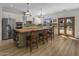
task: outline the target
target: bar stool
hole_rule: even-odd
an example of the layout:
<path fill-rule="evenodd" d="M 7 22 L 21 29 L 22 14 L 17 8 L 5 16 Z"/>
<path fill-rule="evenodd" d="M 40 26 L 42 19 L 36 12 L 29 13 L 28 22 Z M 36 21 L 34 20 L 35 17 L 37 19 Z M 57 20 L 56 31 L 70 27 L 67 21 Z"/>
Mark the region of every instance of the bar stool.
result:
<path fill-rule="evenodd" d="M 33 45 L 35 44 L 38 49 L 38 38 L 37 31 L 31 31 L 29 36 L 27 36 L 27 42 L 26 42 L 30 47 L 30 52 L 32 52 Z"/>
<path fill-rule="evenodd" d="M 42 41 L 43 45 L 45 43 L 44 38 L 43 30 L 39 30 L 38 36 L 39 36 L 38 42 L 39 40 L 40 44 Z"/>
<path fill-rule="evenodd" d="M 43 32 L 44 40 L 48 42 L 48 29 L 44 29 Z"/>
<path fill-rule="evenodd" d="M 17 33 L 14 29 L 13 31 L 13 39 L 15 42 L 17 37 Z"/>
<path fill-rule="evenodd" d="M 49 38 L 51 38 L 51 41 L 54 37 L 54 26 L 52 26 L 48 31 Z"/>
<path fill-rule="evenodd" d="M 18 35 L 18 31 L 17 33 L 14 29 L 13 32 L 14 30 L 13 35 L 13 39 L 15 42 L 16 47 L 20 48 L 17 46 L 19 45 L 18 41 L 19 41 L 18 37 L 19 39 Z"/>

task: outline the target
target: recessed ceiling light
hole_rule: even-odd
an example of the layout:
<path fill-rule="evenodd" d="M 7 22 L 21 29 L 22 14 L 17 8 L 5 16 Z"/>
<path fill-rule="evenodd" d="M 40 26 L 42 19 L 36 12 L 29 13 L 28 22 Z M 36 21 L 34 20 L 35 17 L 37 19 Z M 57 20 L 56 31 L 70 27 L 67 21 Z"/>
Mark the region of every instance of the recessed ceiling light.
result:
<path fill-rule="evenodd" d="M 14 5 L 10 5 L 10 7 L 14 7 Z"/>

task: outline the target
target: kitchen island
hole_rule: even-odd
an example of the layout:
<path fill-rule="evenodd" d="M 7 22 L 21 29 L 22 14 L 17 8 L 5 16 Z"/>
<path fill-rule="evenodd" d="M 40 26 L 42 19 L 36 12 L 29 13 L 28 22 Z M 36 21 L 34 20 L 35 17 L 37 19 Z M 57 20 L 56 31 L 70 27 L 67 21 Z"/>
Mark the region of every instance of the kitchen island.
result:
<path fill-rule="evenodd" d="M 15 43 L 16 41 L 16 46 L 19 47 L 26 47 L 26 36 L 29 34 L 31 34 L 31 32 L 35 31 L 39 32 L 40 30 L 49 29 L 49 27 L 45 26 L 47 27 L 25 27 L 21 29 L 15 29 L 16 34 L 15 35 L 15 41 L 16 39 Z"/>

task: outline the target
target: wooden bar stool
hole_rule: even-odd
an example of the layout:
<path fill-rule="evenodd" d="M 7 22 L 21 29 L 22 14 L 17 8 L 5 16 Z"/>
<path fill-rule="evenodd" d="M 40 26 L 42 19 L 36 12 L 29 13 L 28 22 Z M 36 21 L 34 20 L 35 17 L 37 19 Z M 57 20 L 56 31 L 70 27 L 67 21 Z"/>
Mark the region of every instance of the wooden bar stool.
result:
<path fill-rule="evenodd" d="M 13 32 L 13 40 L 16 41 L 17 41 L 16 37 L 17 39 L 17 33 L 14 29 Z"/>
<path fill-rule="evenodd" d="M 18 44 L 19 38 L 18 40 L 19 36 L 18 38 L 18 31 L 17 33 L 14 29 L 13 35 L 13 39 L 15 42 L 15 44 L 18 48 Z"/>
<path fill-rule="evenodd" d="M 34 45 L 35 44 L 38 49 L 38 38 L 37 31 L 31 31 L 29 36 L 27 38 L 27 43 L 30 47 L 30 51 L 31 53 Z"/>
<path fill-rule="evenodd" d="M 38 36 L 39 36 L 38 42 L 39 40 L 40 44 L 42 41 L 43 45 L 45 43 L 44 38 L 43 30 L 39 30 Z"/>
<path fill-rule="evenodd" d="M 54 26 L 52 26 L 48 31 L 49 38 L 51 38 L 51 41 L 54 37 Z"/>
<path fill-rule="evenodd" d="M 43 32 L 44 40 L 48 42 L 48 29 L 44 29 Z"/>

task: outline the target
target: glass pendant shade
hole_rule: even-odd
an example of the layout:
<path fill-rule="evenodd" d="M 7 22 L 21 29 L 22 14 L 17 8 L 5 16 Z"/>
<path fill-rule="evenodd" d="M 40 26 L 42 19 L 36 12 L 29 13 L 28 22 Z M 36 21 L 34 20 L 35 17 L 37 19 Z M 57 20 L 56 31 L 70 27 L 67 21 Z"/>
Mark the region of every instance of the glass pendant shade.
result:
<path fill-rule="evenodd" d="M 27 15 L 32 16 L 30 11 L 29 8 L 29 3 L 27 3 L 27 10 L 25 14 L 27 17 Z"/>

